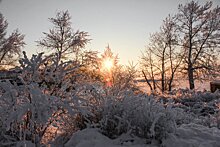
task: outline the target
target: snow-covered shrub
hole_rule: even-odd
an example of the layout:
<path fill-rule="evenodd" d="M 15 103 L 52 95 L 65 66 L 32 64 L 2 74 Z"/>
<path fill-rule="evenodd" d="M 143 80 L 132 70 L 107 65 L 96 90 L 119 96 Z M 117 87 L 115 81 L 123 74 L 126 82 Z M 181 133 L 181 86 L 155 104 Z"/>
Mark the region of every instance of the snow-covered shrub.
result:
<path fill-rule="evenodd" d="M 167 133 L 174 132 L 176 125 L 175 119 L 175 115 L 174 111 L 171 106 L 164 107 L 161 103 L 157 102 L 153 97 L 145 95 L 136 95 L 132 92 L 124 91 L 124 93 L 119 96 L 115 96 L 111 95 L 104 98 L 102 102 L 97 109 L 100 118 L 99 125 L 100 131 L 107 136 L 111 138 L 116 138 L 122 134 L 130 132 L 132 134 L 143 138 L 150 139 L 155 139 L 160 141 L 162 138 L 166 137 Z"/>
<path fill-rule="evenodd" d="M 16 144 L 17 141 L 28 140 L 32 142 L 37 145 L 41 144 L 43 140 L 42 140 L 49 127 L 53 126 L 57 127 L 58 121 L 61 121 L 62 114 L 66 114 L 67 112 L 73 115 L 74 111 L 68 102 L 61 99 L 57 97 L 48 95 L 43 93 L 37 84 L 31 83 L 33 84 L 19 86 L 13 85 L 9 82 L 0 82 L 0 87 L 3 92 L 0 98 L 0 105 L 1 103 L 0 112 L 0 116 L 1 114 L 0 120 L 2 123 L 1 128 L 2 126 L 3 137 L 1 141 L 1 145 L 12 144 Z"/>
<path fill-rule="evenodd" d="M 112 91 L 111 87 L 106 89 L 102 87 L 87 84 L 86 90 L 80 97 L 86 97 L 89 103 L 87 104 L 89 113 L 86 112 L 87 116 L 81 115 L 82 124 L 85 126 L 94 127 L 98 127 L 103 134 L 111 138 L 116 138 L 124 133 L 129 133 L 142 138 L 149 140 L 155 139 L 160 141 L 167 136 L 170 132 L 174 132 L 176 127 L 179 127 L 184 124 L 194 123 L 206 126 L 212 127 L 218 126 L 219 120 L 217 116 L 219 110 L 217 105 L 215 105 L 219 103 L 219 94 L 214 92 L 214 94 L 207 92 L 183 91 L 176 91 L 180 94 L 170 96 L 168 95 L 150 95 L 152 96 L 144 95 L 138 95 L 128 88 L 129 89 L 123 89 L 118 92 Z"/>
<path fill-rule="evenodd" d="M 220 94 L 218 91 L 214 93 L 213 93 L 206 91 L 203 92 L 199 91 L 195 91 L 184 89 L 178 89 L 180 90 L 176 90 L 172 91 L 171 95 L 160 96 L 159 100 L 160 99 L 161 99 L 166 102 L 172 99 L 176 106 L 177 107 L 184 109 L 186 112 L 191 113 L 191 112 L 199 116 L 205 116 L 212 115 L 216 113 L 218 113 L 219 109 L 218 104 L 220 100 Z"/>
<path fill-rule="evenodd" d="M 202 124 L 210 127 L 213 126 L 213 122 L 216 118 L 218 113 L 219 113 L 219 109 L 218 105 L 220 102 L 220 93 L 216 92 L 217 93 L 203 92 L 192 92 L 187 96 L 179 96 L 179 98 L 174 100 L 184 106 L 184 108 L 185 112 L 190 113 L 195 115 L 197 120 L 196 121 L 200 123 L 198 124 Z M 198 121 L 199 120 L 201 121 Z"/>
<path fill-rule="evenodd" d="M 88 112 L 84 114 L 80 113 L 80 124 L 84 124 L 82 130 L 85 126 L 90 127 L 98 127 L 103 134 L 111 138 L 116 138 L 122 134 L 130 132 L 132 134 L 143 138 L 150 139 L 155 139 L 160 140 L 165 137 L 166 137 L 167 133 L 175 131 L 176 122 L 175 121 L 176 117 L 180 114 L 170 106 L 172 105 L 165 106 L 161 103 L 156 101 L 155 97 L 151 96 L 136 94 L 132 90 L 126 89 L 121 91 L 116 94 L 111 88 L 105 89 L 99 85 L 92 85 L 86 84 L 83 94 L 81 90 L 80 97 L 87 100 L 87 108 Z"/>
<path fill-rule="evenodd" d="M 75 86 L 75 80 L 73 80 L 77 77 L 75 74 L 76 70 L 80 67 L 77 63 L 70 61 L 63 62 L 59 62 L 58 59 L 57 59 L 52 56 L 43 57 L 43 53 L 41 53 L 37 55 L 32 55 L 32 59 L 28 59 L 25 52 L 23 52 L 24 56 L 25 57 L 19 60 L 22 73 L 20 76 L 22 77 L 24 83 L 28 84 L 31 83 L 36 83 L 41 88 L 43 92 L 48 94 L 51 95 L 58 96 L 63 98 L 67 98 L 70 97 L 69 93 L 74 92 Z"/>
<path fill-rule="evenodd" d="M 17 75 L 22 83 L 18 85 L 15 81 L 13 84 L 7 80 L 4 82 L 0 82 L 0 117 L 1 127 L 0 145 L 16 145 L 17 142 L 22 141 L 30 141 L 37 145 L 50 141 L 44 136 L 48 136 L 51 127 L 55 127 L 61 133 L 65 134 L 67 129 L 70 134 L 75 130 L 77 130 L 75 123 L 67 122 L 67 120 L 76 121 L 78 114 L 87 114 L 87 107 L 84 107 L 89 103 L 84 99 L 79 97 L 83 87 L 73 79 L 78 76 L 74 74 L 78 67 L 78 65 L 70 61 L 57 63 L 57 60 L 50 56 L 48 57 L 43 57 L 43 54 L 34 55 L 29 60 L 24 52 L 24 57 L 20 61 L 21 66 L 20 67 L 21 74 Z"/>
<path fill-rule="evenodd" d="M 125 119 L 127 119 L 125 115 L 124 108 L 122 105 L 122 102 L 119 100 L 115 100 L 107 99 L 104 105 L 103 110 L 101 113 L 100 127 L 102 133 L 107 136 L 111 138 L 115 138 L 124 133 L 128 132 L 129 130 L 129 121 Z"/>
<path fill-rule="evenodd" d="M 156 96 L 160 98 L 156 98 L 166 103 L 170 100 L 172 100 L 174 104 L 174 107 L 179 109 L 185 113 L 186 119 L 179 119 L 179 121 L 177 121 L 178 126 L 179 125 L 192 122 L 198 124 L 210 127 L 216 127 L 218 126 L 220 102 L 220 93 L 217 91 L 213 93 L 206 91 L 200 92 L 202 91 L 195 91 L 187 89 L 179 89 L 171 92 L 170 95 L 164 95 Z"/>

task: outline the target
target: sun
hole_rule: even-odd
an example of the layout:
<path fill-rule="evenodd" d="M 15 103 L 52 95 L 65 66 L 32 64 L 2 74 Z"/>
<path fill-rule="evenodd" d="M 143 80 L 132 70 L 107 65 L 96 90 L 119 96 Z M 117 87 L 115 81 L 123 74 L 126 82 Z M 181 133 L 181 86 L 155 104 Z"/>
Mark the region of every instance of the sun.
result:
<path fill-rule="evenodd" d="M 110 58 L 106 58 L 105 61 L 104 59 L 102 64 L 104 65 L 102 65 L 104 69 L 109 70 L 107 71 L 111 71 L 112 67 L 113 69 L 114 64 L 112 59 Z"/>
<path fill-rule="evenodd" d="M 100 71 L 103 76 L 105 83 L 107 87 L 111 87 L 112 85 L 112 78 L 113 74 L 112 76 L 113 69 L 115 65 L 113 64 L 115 64 L 114 59 L 113 59 L 109 57 L 105 57 L 107 58 L 103 58 L 101 62 L 101 69 Z"/>

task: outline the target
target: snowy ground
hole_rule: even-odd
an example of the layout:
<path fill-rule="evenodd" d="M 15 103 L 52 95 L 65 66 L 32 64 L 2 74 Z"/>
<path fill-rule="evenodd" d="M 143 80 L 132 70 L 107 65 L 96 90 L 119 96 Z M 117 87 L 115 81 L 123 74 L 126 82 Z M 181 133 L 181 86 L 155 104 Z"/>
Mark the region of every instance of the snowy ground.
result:
<path fill-rule="evenodd" d="M 220 130 L 215 128 L 208 128 L 201 125 L 191 124 L 187 124 L 189 125 L 183 125 L 177 129 L 175 134 L 170 134 L 163 142 L 164 147 L 219 147 L 220 145 Z M 129 147 L 157 147 L 162 146 L 156 143 L 150 144 L 146 144 L 144 140 L 137 137 L 133 137 L 124 134 L 118 138 L 114 140 L 112 140 L 104 136 L 100 133 L 99 133 L 97 129 L 85 129 L 74 134 L 71 138 L 65 145 L 65 147 L 122 147 L 120 146 Z"/>

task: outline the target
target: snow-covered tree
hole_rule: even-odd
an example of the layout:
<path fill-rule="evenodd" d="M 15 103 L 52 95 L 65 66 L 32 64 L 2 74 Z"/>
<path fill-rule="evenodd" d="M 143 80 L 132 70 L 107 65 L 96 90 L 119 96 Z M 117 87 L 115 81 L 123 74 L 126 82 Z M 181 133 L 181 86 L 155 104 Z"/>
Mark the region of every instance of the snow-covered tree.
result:
<path fill-rule="evenodd" d="M 220 44 L 219 40 L 220 38 L 220 7 L 218 6 L 214 8 L 211 1 L 201 6 L 198 2 L 192 1 L 184 5 L 180 4 L 178 8 L 178 12 L 176 15 L 178 28 L 179 32 L 179 36 L 181 41 L 182 50 L 185 55 L 184 61 L 185 65 L 184 69 L 187 71 L 189 82 L 189 86 L 191 90 L 195 88 L 194 84 L 194 80 L 197 74 L 202 72 L 207 71 L 214 69 L 213 64 L 218 60 L 216 55 L 219 50 Z"/>
<path fill-rule="evenodd" d="M 68 11 L 60 11 L 62 12 L 58 12 L 55 18 L 49 18 L 50 22 L 55 26 L 53 28 L 49 30 L 49 34 L 44 32 L 45 38 L 39 41 L 38 42 L 39 46 L 41 46 L 47 49 L 52 51 L 57 57 L 59 61 L 63 58 L 69 57 L 71 59 L 75 61 L 76 61 L 80 60 L 79 56 L 81 52 L 81 49 L 85 47 L 85 46 L 89 41 L 87 32 L 76 30 L 78 31 L 73 31 L 71 25 L 71 19 L 70 15 Z M 67 56 L 70 55 L 71 53 L 71 56 Z"/>
<path fill-rule="evenodd" d="M 2 66 L 7 66 L 14 65 L 18 59 L 20 55 L 21 51 L 21 49 L 24 45 L 24 35 L 20 34 L 18 30 L 15 30 L 12 34 L 7 37 L 6 34 L 7 34 L 6 30 L 8 26 L 8 25 L 7 21 L 6 21 L 1 13 L 0 14 L 0 68 L 4 67 Z"/>
<path fill-rule="evenodd" d="M 154 90 L 159 89 L 163 92 L 168 90 L 170 91 L 172 90 L 174 78 L 182 62 L 183 58 L 183 56 L 180 50 L 177 46 L 178 40 L 177 28 L 175 22 L 175 18 L 170 16 L 164 20 L 159 32 L 155 33 L 151 35 L 150 42 L 142 56 L 140 63 L 142 67 L 142 72 L 147 83 L 151 90 L 151 91 Z M 160 82 L 156 81 L 160 80 Z"/>

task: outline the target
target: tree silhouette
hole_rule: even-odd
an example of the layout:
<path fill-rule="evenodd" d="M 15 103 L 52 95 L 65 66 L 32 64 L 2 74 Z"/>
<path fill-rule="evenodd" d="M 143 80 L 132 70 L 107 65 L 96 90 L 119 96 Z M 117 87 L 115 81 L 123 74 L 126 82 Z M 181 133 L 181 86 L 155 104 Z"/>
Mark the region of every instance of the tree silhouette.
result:
<path fill-rule="evenodd" d="M 142 66 L 142 74 L 143 74 L 146 81 L 151 90 L 155 90 L 158 88 L 163 92 L 167 90 L 171 91 L 172 89 L 174 78 L 175 75 L 182 62 L 183 56 L 177 47 L 178 39 L 176 30 L 177 30 L 175 23 L 175 19 L 173 17 L 169 16 L 164 20 L 162 25 L 160 31 L 155 33 L 151 35 L 150 42 L 142 56 L 141 62 L 140 63 Z M 161 84 L 157 84 L 159 79 Z"/>
<path fill-rule="evenodd" d="M 7 31 L 6 33 L 7 26 L 8 28 L 8 24 L 7 22 L 4 18 L 2 14 L 0 12 L 0 64 L 1 68 L 4 66 L 8 66 L 15 65 L 16 62 L 21 53 L 21 49 L 24 45 L 24 35 L 20 34 L 18 30 L 16 30 L 8 37 L 6 37 Z"/>
<path fill-rule="evenodd" d="M 81 31 L 78 30 L 74 32 L 72 29 L 70 20 L 72 20 L 68 11 L 63 12 L 63 11 L 60 12 L 58 12 L 55 18 L 49 18 L 50 22 L 55 26 L 53 28 L 49 30 L 49 33 L 43 33 L 45 36 L 45 38 L 39 41 L 37 41 L 40 46 L 44 47 L 53 51 L 54 51 L 54 53 L 59 60 L 59 61 L 63 58 L 72 53 L 73 53 L 73 56 L 71 56 L 72 59 L 76 61 L 79 59 L 79 54 L 82 48 L 86 47 L 85 46 L 89 41 L 87 32 Z"/>
<path fill-rule="evenodd" d="M 213 69 L 213 63 L 217 61 L 217 50 L 219 50 L 220 40 L 219 42 L 220 36 L 220 9 L 218 6 L 212 9 L 212 2 L 208 2 L 204 5 L 199 5 L 198 2 L 191 1 L 185 5 L 179 5 L 179 11 L 176 16 L 177 20 L 177 24 L 179 28 L 179 35 L 181 42 L 182 49 L 185 54 L 184 61 L 185 65 L 184 69 L 187 71 L 189 82 L 190 89 L 195 89 L 194 81 L 196 72 L 204 72 Z"/>

